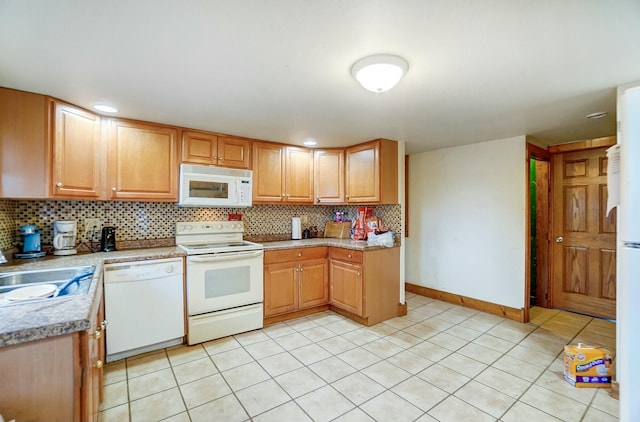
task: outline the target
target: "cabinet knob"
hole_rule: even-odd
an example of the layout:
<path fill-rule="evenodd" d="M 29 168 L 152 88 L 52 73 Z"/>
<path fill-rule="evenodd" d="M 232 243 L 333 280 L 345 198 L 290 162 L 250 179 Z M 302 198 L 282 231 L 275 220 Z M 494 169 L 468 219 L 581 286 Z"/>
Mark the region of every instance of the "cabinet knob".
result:
<path fill-rule="evenodd" d="M 95 368 L 99 369 L 103 367 L 104 365 L 103 361 L 101 360 L 97 360 L 92 366 Z"/>
<path fill-rule="evenodd" d="M 283 193 L 282 196 L 283 198 L 286 197 L 286 194 Z"/>
<path fill-rule="evenodd" d="M 352 258 L 352 255 L 350 254 L 348 254 L 348 258 Z"/>
<path fill-rule="evenodd" d="M 111 190 L 114 192 L 117 190 L 116 187 L 112 187 Z"/>
<path fill-rule="evenodd" d="M 104 330 L 105 330 L 107 325 L 108 325 L 108 321 L 107 320 L 103 320 L 101 324 L 101 329 Z"/>
<path fill-rule="evenodd" d="M 58 187 L 63 187 L 63 183 L 61 182 L 57 182 L 56 185 Z"/>
<path fill-rule="evenodd" d="M 362 274 L 359 272 L 357 272 L 357 276 L 360 276 Z"/>
<path fill-rule="evenodd" d="M 91 334 L 91 337 L 97 340 L 101 338 L 102 336 L 102 330 L 99 329 L 95 331 Z"/>
<path fill-rule="evenodd" d="M 300 270 L 297 266 L 295 269 L 296 272 L 299 272 Z"/>
<path fill-rule="evenodd" d="M 297 255 L 299 257 L 303 256 L 302 255 L 300 251 Z"/>
<path fill-rule="evenodd" d="M 321 201 L 321 200 L 318 196 L 316 199 L 317 204 L 318 203 L 322 202 Z"/>
<path fill-rule="evenodd" d="M 303 268 L 300 268 L 300 272 L 303 272 Z"/>

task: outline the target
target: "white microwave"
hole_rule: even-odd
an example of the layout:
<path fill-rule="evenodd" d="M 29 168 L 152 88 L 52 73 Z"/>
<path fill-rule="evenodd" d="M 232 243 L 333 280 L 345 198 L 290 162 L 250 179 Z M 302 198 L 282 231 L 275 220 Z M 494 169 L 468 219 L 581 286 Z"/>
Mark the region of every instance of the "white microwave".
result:
<path fill-rule="evenodd" d="M 248 207 L 252 205 L 252 171 L 199 165 L 180 164 L 180 192 L 178 205 L 183 206 L 206 207 Z"/>

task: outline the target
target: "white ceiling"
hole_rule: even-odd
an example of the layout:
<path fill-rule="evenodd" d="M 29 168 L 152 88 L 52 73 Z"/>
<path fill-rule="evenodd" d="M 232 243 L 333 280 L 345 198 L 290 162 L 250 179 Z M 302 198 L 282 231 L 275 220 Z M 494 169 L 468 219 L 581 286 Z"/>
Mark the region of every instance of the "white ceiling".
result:
<path fill-rule="evenodd" d="M 100 1 L 0 0 L 0 86 L 48 94 L 87 108 L 100 101 L 116 105 L 121 116 L 301 145 L 308 136 L 318 139 L 318 146 L 344 146 L 380 137 L 406 141 L 407 153 L 527 134 L 546 144 L 615 134 L 615 86 L 640 80 L 640 0 L 384 0 L 189 0 L 116 0 Z M 404 56 L 411 68 L 397 87 L 383 94 L 372 94 L 358 85 L 349 73 L 353 62 L 377 52 Z M 587 121 L 587 113 L 608 110 L 608 118 Z"/>

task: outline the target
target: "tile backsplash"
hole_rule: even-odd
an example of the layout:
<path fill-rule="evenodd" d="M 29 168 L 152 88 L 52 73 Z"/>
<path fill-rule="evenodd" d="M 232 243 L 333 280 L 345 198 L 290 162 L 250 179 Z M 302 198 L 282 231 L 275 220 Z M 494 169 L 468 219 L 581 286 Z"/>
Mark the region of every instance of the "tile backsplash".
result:
<path fill-rule="evenodd" d="M 52 223 L 57 220 L 78 220 L 78 236 L 81 241 L 88 241 L 90 234 L 85 231 L 84 222 L 85 218 L 97 218 L 106 226 L 115 226 L 117 240 L 123 241 L 171 238 L 175 237 L 175 223 L 181 221 L 226 220 L 229 213 L 242 213 L 245 224 L 245 234 L 249 236 L 286 234 L 291 232 L 291 217 L 307 215 L 309 223 L 302 227 L 316 226 L 322 231 L 326 222 L 331 221 L 336 211 L 344 211 L 345 218 L 351 220 L 356 216 L 358 206 L 307 206 L 285 205 L 255 205 L 249 208 L 210 208 L 178 207 L 175 203 L 155 202 L 99 201 L 55 200 L 0 200 L 0 249 L 7 249 L 19 241 L 18 227 L 27 224 L 35 224 L 40 228 L 43 244 L 51 244 L 53 235 Z M 381 218 L 384 225 L 399 233 L 401 224 L 401 205 L 376 205 L 373 213 Z M 96 240 L 100 238 L 100 233 L 96 233 Z"/>

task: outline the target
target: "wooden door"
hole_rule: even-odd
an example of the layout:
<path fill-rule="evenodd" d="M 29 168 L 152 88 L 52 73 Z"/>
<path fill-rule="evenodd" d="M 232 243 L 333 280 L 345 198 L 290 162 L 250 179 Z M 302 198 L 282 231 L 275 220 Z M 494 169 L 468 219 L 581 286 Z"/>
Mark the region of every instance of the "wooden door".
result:
<path fill-rule="evenodd" d="M 50 191 L 52 197 L 66 197 L 96 199 L 101 198 L 103 191 L 103 178 L 104 170 L 103 163 L 106 159 L 106 152 L 103 147 L 100 118 L 94 114 L 58 101 L 53 100 L 50 104 L 53 121 L 53 128 L 51 140 L 52 161 L 51 166 L 52 173 Z"/>
<path fill-rule="evenodd" d="M 182 162 L 189 163 L 210 165 L 216 163 L 216 159 L 218 138 L 215 134 L 203 132 L 184 130 L 182 133 Z"/>
<path fill-rule="evenodd" d="M 552 236 L 553 268 L 552 276 L 553 294 L 552 302 L 554 307 L 600 317 L 616 318 L 616 210 L 606 216 L 607 188 L 607 170 L 606 147 L 588 150 L 562 153 L 552 155 L 553 187 L 553 232 Z"/>
<path fill-rule="evenodd" d="M 301 262 L 299 266 L 299 309 L 304 309 L 329 303 L 329 285 L 328 264 L 327 259 L 319 259 Z"/>
<path fill-rule="evenodd" d="M 328 150 L 314 150 L 314 192 L 316 203 L 329 204 L 341 204 L 345 202 L 345 192 L 344 172 L 345 153 L 343 149 L 332 149 Z"/>
<path fill-rule="evenodd" d="M 285 195 L 286 193 L 285 201 L 289 202 L 306 203 L 313 203 L 313 190 L 314 186 L 313 177 L 313 151 L 305 148 L 295 147 L 287 147 L 286 150 Z"/>
<path fill-rule="evenodd" d="M 264 265 L 264 316 L 266 317 L 294 311 L 298 309 L 298 270 L 298 263 L 280 263 L 274 264 Z"/>
<path fill-rule="evenodd" d="M 217 158 L 217 164 L 221 166 L 244 169 L 250 169 L 251 167 L 250 155 L 251 147 L 251 140 L 233 137 L 218 137 Z"/>
<path fill-rule="evenodd" d="M 285 175 L 284 164 L 284 148 L 282 145 L 265 142 L 253 142 L 252 154 L 253 160 L 253 202 L 282 202 L 284 199 L 284 179 Z"/>
<path fill-rule="evenodd" d="M 379 141 L 378 141 L 347 148 L 346 153 L 346 197 L 348 202 L 353 203 L 380 202 L 380 154 Z"/>
<path fill-rule="evenodd" d="M 111 199 L 151 200 L 164 201 L 177 201 L 178 191 L 178 152 L 177 129 L 172 127 L 138 122 L 115 119 L 111 121 L 109 145 L 109 195 Z"/>
<path fill-rule="evenodd" d="M 347 263 L 340 261 L 331 260 L 330 267 L 330 303 L 335 306 L 362 317 L 363 315 L 363 300 L 362 277 L 362 266 Z"/>

